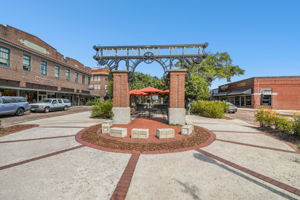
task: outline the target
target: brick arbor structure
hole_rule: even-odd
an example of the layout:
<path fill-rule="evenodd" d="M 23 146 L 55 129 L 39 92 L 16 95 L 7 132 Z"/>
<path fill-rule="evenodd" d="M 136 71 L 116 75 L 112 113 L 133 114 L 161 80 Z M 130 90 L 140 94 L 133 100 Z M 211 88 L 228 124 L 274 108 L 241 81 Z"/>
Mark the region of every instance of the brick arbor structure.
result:
<path fill-rule="evenodd" d="M 129 90 L 128 75 L 128 71 L 124 70 L 125 71 L 121 70 L 117 71 L 112 71 L 113 75 L 113 114 L 114 112 L 113 123 L 116 124 L 126 124 L 130 123 L 131 119 L 130 114 L 130 99 Z M 169 109 L 169 114 L 168 118 L 169 120 L 169 124 L 176 124 L 185 125 L 185 82 L 186 70 L 169 70 L 170 80 L 170 86 Z"/>
<path fill-rule="evenodd" d="M 116 71 L 112 71 L 113 75 L 113 108 L 112 110 L 114 115 L 113 119 L 113 123 L 116 124 L 126 124 L 130 123 L 131 119 L 130 112 L 130 99 L 129 90 L 128 75 L 128 71 L 124 70 L 120 70 Z"/>
<path fill-rule="evenodd" d="M 190 44 L 168 45 L 149 45 L 127 46 L 92 46 L 96 51 L 94 58 L 98 63 L 99 65 L 108 67 L 110 71 L 113 71 L 114 83 L 114 94 L 113 96 L 114 100 L 113 111 L 115 115 L 114 118 L 114 123 L 120 123 L 122 124 L 130 122 L 129 92 L 128 79 L 133 80 L 135 70 L 139 64 L 144 63 L 149 64 L 156 62 L 160 64 L 164 71 L 164 78 L 168 72 L 170 75 L 170 98 L 169 119 L 169 123 L 174 124 L 185 124 L 185 107 L 184 98 L 185 90 L 184 88 L 186 71 L 180 70 L 171 70 L 176 67 L 175 63 L 180 63 L 180 65 L 186 67 L 190 71 L 190 63 L 200 63 L 207 55 L 204 50 L 208 46 L 207 42 L 202 44 Z M 125 66 L 127 71 L 118 71 L 120 61 L 125 61 Z"/>
<path fill-rule="evenodd" d="M 169 71 L 170 81 L 170 86 L 169 107 L 169 113 L 168 117 L 169 121 L 169 124 L 177 124 L 184 125 L 185 123 L 185 111 L 186 113 L 185 106 L 185 82 L 186 70 L 171 70 Z"/>

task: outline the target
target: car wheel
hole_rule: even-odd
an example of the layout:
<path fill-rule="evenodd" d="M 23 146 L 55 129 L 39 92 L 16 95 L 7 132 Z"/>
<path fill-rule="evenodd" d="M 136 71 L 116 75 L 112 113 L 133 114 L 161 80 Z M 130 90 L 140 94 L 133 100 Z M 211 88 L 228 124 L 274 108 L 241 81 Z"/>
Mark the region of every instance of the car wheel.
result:
<path fill-rule="evenodd" d="M 50 111 L 49 107 L 46 107 L 44 110 L 45 113 L 48 113 Z"/>
<path fill-rule="evenodd" d="M 18 116 L 22 116 L 24 113 L 25 112 L 23 108 L 19 108 L 16 112 L 17 117 Z"/>
<path fill-rule="evenodd" d="M 65 105 L 63 108 L 63 111 L 66 111 L 67 109 L 67 107 Z"/>

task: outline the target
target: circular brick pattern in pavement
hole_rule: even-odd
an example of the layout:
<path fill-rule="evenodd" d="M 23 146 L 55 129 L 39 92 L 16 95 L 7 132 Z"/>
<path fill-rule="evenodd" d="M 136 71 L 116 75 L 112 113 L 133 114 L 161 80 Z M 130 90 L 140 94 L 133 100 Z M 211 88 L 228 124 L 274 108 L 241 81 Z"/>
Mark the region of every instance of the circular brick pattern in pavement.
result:
<path fill-rule="evenodd" d="M 107 134 L 99 134 L 97 130 L 101 129 L 101 125 L 97 125 L 89 127 L 80 131 L 76 136 L 76 141 L 82 144 L 93 148 L 112 152 L 129 153 L 156 154 L 177 152 L 191 150 L 203 147 L 208 145 L 212 143 L 216 138 L 214 133 L 204 128 L 195 125 L 194 131 L 191 135 L 187 136 L 180 134 L 181 126 L 171 126 L 167 124 L 155 120 L 145 119 L 136 119 L 135 122 L 131 123 L 127 125 L 114 125 L 114 127 L 124 127 L 128 128 L 128 134 L 132 128 L 149 128 L 149 139 L 135 139 L 128 137 L 124 138 L 118 138 L 112 137 Z M 175 138 L 169 139 L 159 139 L 155 137 L 155 133 L 157 128 L 174 128 L 176 133 L 175 134 Z"/>

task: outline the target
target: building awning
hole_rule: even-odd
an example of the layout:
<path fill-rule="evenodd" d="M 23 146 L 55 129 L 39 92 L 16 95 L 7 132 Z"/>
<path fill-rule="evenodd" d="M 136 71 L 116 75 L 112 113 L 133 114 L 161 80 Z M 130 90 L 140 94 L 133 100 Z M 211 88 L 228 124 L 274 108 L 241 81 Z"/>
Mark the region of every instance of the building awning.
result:
<path fill-rule="evenodd" d="M 228 92 L 222 92 L 214 94 L 212 95 L 215 96 L 227 96 L 242 95 L 251 95 L 252 90 L 250 89 L 252 88 L 248 88 L 246 89 L 235 90 Z"/>
<path fill-rule="evenodd" d="M 228 97 L 230 95 L 251 95 L 251 88 L 249 88 L 247 89 L 235 90 L 227 93 Z"/>
<path fill-rule="evenodd" d="M 221 92 L 219 93 L 218 93 L 214 96 L 226 96 L 227 94 L 227 92 Z"/>
<path fill-rule="evenodd" d="M 36 91 L 43 92 L 56 93 L 71 94 L 78 95 L 87 96 L 91 96 L 91 94 L 80 93 L 70 92 L 59 91 L 51 90 L 36 89 L 28 88 L 22 88 L 14 87 L 4 86 L 0 86 L 0 89 L 15 90 L 30 91 L 34 91 L 38 92 Z"/>

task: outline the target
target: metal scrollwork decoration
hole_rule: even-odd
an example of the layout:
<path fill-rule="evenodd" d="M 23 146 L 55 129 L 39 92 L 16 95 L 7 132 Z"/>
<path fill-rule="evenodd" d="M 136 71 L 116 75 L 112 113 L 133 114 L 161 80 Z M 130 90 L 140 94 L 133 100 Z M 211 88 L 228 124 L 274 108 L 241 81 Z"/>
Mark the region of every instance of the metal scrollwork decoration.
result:
<path fill-rule="evenodd" d="M 151 52 L 148 52 L 144 53 L 144 62 L 147 64 L 151 64 L 154 60 L 154 54 Z"/>
<path fill-rule="evenodd" d="M 186 67 L 189 73 L 188 64 L 189 66 L 192 62 L 196 63 L 200 63 L 207 55 L 204 50 L 208 45 L 208 43 L 203 43 L 203 44 L 169 45 L 155 45 L 133 46 L 92 46 L 96 51 L 94 58 L 100 66 L 104 66 L 109 67 L 110 71 L 119 69 L 119 65 L 120 61 L 125 61 L 126 69 L 129 73 L 129 79 L 132 80 L 135 70 L 139 64 L 143 62 L 147 64 L 151 64 L 155 61 L 161 65 L 164 71 L 164 77 L 167 77 L 168 71 L 177 66 L 173 65 L 178 62 L 182 65 L 178 67 Z"/>

